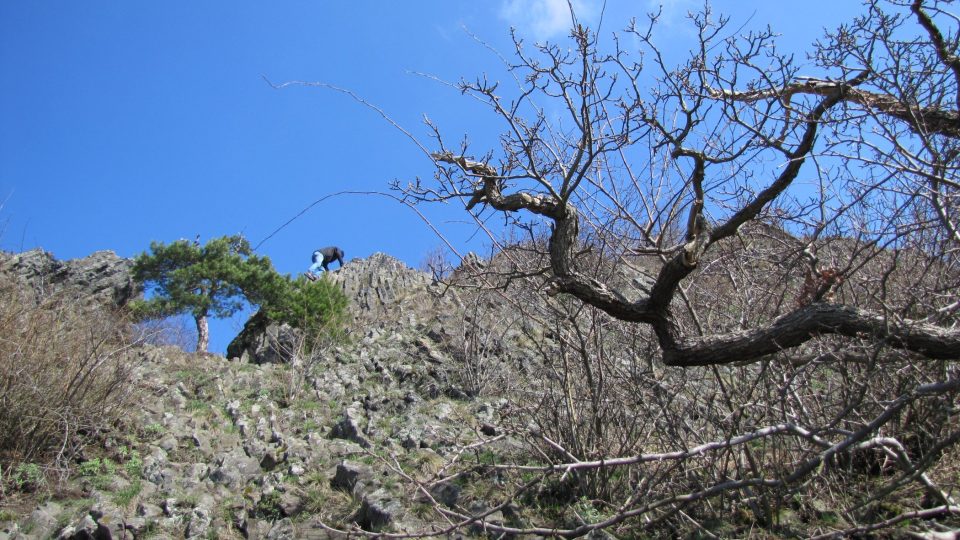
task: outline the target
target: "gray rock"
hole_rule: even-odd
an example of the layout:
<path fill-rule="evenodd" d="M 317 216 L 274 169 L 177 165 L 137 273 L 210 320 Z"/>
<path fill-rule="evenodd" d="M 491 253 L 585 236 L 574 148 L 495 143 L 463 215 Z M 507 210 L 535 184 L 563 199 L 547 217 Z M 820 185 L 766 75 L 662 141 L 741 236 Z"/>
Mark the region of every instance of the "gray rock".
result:
<path fill-rule="evenodd" d="M 56 531 L 59 524 L 59 516 L 63 511 L 63 507 L 59 504 L 52 501 L 48 501 L 32 512 L 26 523 L 26 527 L 31 531 L 31 534 L 39 538 L 49 538 L 53 536 Z"/>
<path fill-rule="evenodd" d="M 240 400 L 234 400 L 227 403 L 226 408 L 227 412 L 232 420 L 235 422 L 239 420 L 242 417 L 241 402 Z"/>
<path fill-rule="evenodd" d="M 331 486 L 337 489 L 341 489 L 352 493 L 358 484 L 364 484 L 369 483 L 370 479 L 374 476 L 374 471 L 368 466 L 360 463 L 344 460 L 337 467 L 335 475 L 331 482 Z"/>
<path fill-rule="evenodd" d="M 178 448 L 178 442 L 176 437 L 172 435 L 168 435 L 161 440 L 157 445 L 164 451 L 169 453 Z"/>
<path fill-rule="evenodd" d="M 185 470 L 185 478 L 194 483 L 198 483 L 205 479 L 209 473 L 209 466 L 204 463 L 192 463 Z"/>
<path fill-rule="evenodd" d="M 164 511 L 160 506 L 154 504 L 141 502 L 137 506 L 136 515 L 139 516 L 150 519 L 158 518 L 163 515 Z"/>
<path fill-rule="evenodd" d="M 376 318 L 392 308 L 413 291 L 424 290 L 431 280 L 427 274 L 409 268 L 401 261 L 383 253 L 376 253 L 365 259 L 353 260 L 331 276 L 334 282 L 340 285 L 347 296 L 358 310 L 371 317 Z"/>
<path fill-rule="evenodd" d="M 220 458 L 218 463 L 210 473 L 208 477 L 212 482 L 234 488 L 245 483 L 260 473 L 260 466 L 257 460 L 248 456 L 242 450 L 234 450 Z"/>
<path fill-rule="evenodd" d="M 153 484 L 160 485 L 164 484 L 164 469 L 169 465 L 167 453 L 157 446 L 150 454 L 143 458 L 142 477 Z"/>
<path fill-rule="evenodd" d="M 235 517 L 234 526 L 242 533 L 243 537 L 249 540 L 259 540 L 265 538 L 266 533 L 269 529 L 269 524 L 260 521 L 260 520 L 246 516 L 246 513 L 238 513 Z"/>
<path fill-rule="evenodd" d="M 363 426 L 366 422 L 362 410 L 362 404 L 355 402 L 345 410 L 341 419 L 331 430 L 330 437 L 335 438 L 344 439 L 355 442 L 364 448 L 371 448 L 371 443 L 363 433 Z"/>
<path fill-rule="evenodd" d="M 178 517 L 178 512 L 177 506 L 178 504 L 178 500 L 174 498 L 168 498 L 163 501 L 162 507 L 163 509 L 163 514 L 169 517 Z"/>
<path fill-rule="evenodd" d="M 271 449 L 265 452 L 259 463 L 261 469 L 268 472 L 273 471 L 279 464 L 283 462 L 283 456 L 278 456 L 276 450 Z"/>
<path fill-rule="evenodd" d="M 295 540 L 299 537 L 295 527 L 289 518 L 284 518 L 274 523 L 269 529 L 265 537 L 268 540 Z"/>
<path fill-rule="evenodd" d="M 39 301 L 52 294 L 63 294 L 85 304 L 113 307 L 121 307 L 141 294 L 130 273 L 133 265 L 133 260 L 120 258 L 113 251 L 98 251 L 84 258 L 61 261 L 56 260 L 53 255 L 39 248 L 18 254 L 0 253 L 0 274 L 17 281 Z"/>
<path fill-rule="evenodd" d="M 488 531 L 487 524 L 500 526 L 504 525 L 504 519 L 502 513 L 498 511 L 488 515 L 481 522 L 476 522 L 470 525 L 470 531 L 475 535 L 481 535 L 486 534 L 491 538 L 501 538 L 500 533 L 492 531 L 493 530 Z"/>
<path fill-rule="evenodd" d="M 116 538 L 123 538 L 124 536 L 126 518 L 124 511 L 108 501 L 102 500 L 90 509 L 90 516 L 95 519 L 100 529 L 106 528 L 109 532 L 109 537 Z"/>
<path fill-rule="evenodd" d="M 209 438 L 205 437 L 201 437 L 198 433 L 194 432 L 194 433 L 190 435 L 190 442 L 193 443 L 193 447 L 199 450 L 203 455 L 208 456 L 213 452 L 213 448 L 210 444 Z"/>
<path fill-rule="evenodd" d="M 364 497 L 356 518 L 357 523 L 365 530 L 372 531 L 379 531 L 393 523 L 403 511 L 401 503 L 384 489 L 379 489 Z"/>
<path fill-rule="evenodd" d="M 152 522 L 144 517 L 139 516 L 135 516 L 126 519 L 125 524 L 126 530 L 130 532 L 135 539 L 143 536 L 150 526 Z"/>
<path fill-rule="evenodd" d="M 430 488 L 430 495 L 437 501 L 451 508 L 455 508 L 459 499 L 461 488 L 453 483 L 447 482 L 442 482 Z"/>
<path fill-rule="evenodd" d="M 113 538 L 108 527 L 99 525 L 91 515 L 87 514 L 80 521 L 76 526 L 68 526 L 61 531 L 58 537 L 59 540 L 108 540 Z"/>
<path fill-rule="evenodd" d="M 292 492 L 288 491 L 281 494 L 279 500 L 279 507 L 284 516 L 291 517 L 297 516 L 304 510 L 304 503 L 303 498 Z"/>
<path fill-rule="evenodd" d="M 193 538 L 204 537 L 209 530 L 212 520 L 210 511 L 202 506 L 194 507 L 189 515 L 185 534 L 186 538 Z"/>
<path fill-rule="evenodd" d="M 303 333 L 285 324 L 277 324 L 267 319 L 265 315 L 258 311 L 249 319 L 240 333 L 227 347 L 227 358 L 238 358 L 243 362 L 259 364 L 269 364 L 292 363 L 297 362 L 303 340 Z"/>

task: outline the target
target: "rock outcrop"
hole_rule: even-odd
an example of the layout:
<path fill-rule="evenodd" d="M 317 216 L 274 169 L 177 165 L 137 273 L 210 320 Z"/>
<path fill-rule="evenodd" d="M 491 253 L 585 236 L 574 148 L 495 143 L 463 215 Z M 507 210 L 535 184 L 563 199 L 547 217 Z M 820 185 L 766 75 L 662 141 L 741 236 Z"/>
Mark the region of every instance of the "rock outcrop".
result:
<path fill-rule="evenodd" d="M 38 302 L 55 295 L 63 295 L 74 301 L 120 308 L 139 295 L 140 291 L 131 276 L 133 261 L 119 257 L 112 251 L 98 251 L 86 257 L 64 261 L 57 260 L 49 253 L 39 248 L 17 254 L 0 252 L 0 277 L 17 287 Z"/>
<path fill-rule="evenodd" d="M 351 301 L 354 308 L 352 312 L 357 316 L 370 320 L 380 318 L 395 308 L 402 313 L 406 307 L 415 305 L 415 302 L 403 302 L 408 298 L 425 294 L 432 280 L 427 274 L 411 269 L 397 259 L 383 253 L 376 253 L 365 259 L 354 259 L 336 272 L 329 273 L 329 278 L 340 285 L 346 295 Z"/>
<path fill-rule="evenodd" d="M 238 359 L 243 362 L 257 364 L 292 363 L 296 362 L 301 351 L 300 345 L 303 338 L 302 332 L 285 324 L 280 324 L 269 321 L 259 310 L 247 321 L 239 334 L 231 341 L 226 350 L 227 358 Z"/>
<path fill-rule="evenodd" d="M 453 295 L 440 297 L 430 291 L 431 276 L 407 267 L 402 261 L 383 253 L 376 253 L 365 259 L 355 259 L 335 271 L 323 273 L 321 279 L 329 279 L 341 287 L 350 302 L 348 313 L 354 317 L 354 324 L 367 330 L 367 334 L 380 332 L 388 322 L 415 326 L 422 321 L 431 320 L 439 324 L 439 316 L 450 311 Z M 227 357 L 257 364 L 296 362 L 303 336 L 299 331 L 287 325 L 273 323 L 258 312 L 249 319 L 240 333 L 227 347 Z"/>

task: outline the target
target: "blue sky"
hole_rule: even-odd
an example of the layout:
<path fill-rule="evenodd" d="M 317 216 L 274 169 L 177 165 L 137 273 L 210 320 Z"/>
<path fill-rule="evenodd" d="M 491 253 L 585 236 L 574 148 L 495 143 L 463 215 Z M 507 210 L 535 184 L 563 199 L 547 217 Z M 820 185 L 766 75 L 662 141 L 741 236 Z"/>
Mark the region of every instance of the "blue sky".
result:
<path fill-rule="evenodd" d="M 318 198 L 340 191 L 386 191 L 389 181 L 431 177 L 432 165 L 414 143 L 374 112 L 334 90 L 299 87 L 276 90 L 263 81 L 320 81 L 354 91 L 424 142 L 429 142 L 422 118 L 429 115 L 453 141 L 467 134 L 476 147 L 490 147 L 499 128 L 481 105 L 423 74 L 450 81 L 485 73 L 496 79 L 503 74 L 498 58 L 477 39 L 508 55 L 510 27 L 531 40 L 563 38 L 568 21 L 563 0 L 430 1 L 249 1 L 159 2 L 102 0 L 34 2 L 11 0 L 0 3 L 0 249 L 16 251 L 40 247 L 65 260 L 107 248 L 129 258 L 145 250 L 152 240 L 170 241 L 200 234 L 203 239 L 241 232 L 255 244 Z M 282 273 L 303 272 L 314 247 L 340 245 L 349 259 L 383 251 L 415 267 L 442 241 L 408 208 L 380 196 L 340 196 L 320 203 L 260 247 Z M 729 0 L 714 2 L 714 10 L 732 15 L 735 27 L 760 28 L 768 24 L 783 35 L 782 47 L 801 51 L 826 28 L 848 20 L 860 10 L 857 0 L 786 2 Z M 660 44 L 682 52 L 695 45 L 682 13 L 701 4 L 690 0 L 657 1 L 609 1 L 603 13 L 602 31 L 609 34 L 662 3 L 666 14 Z M 435 206 L 423 210 L 459 249 L 483 251 L 484 243 L 460 208 Z M 596 26 L 603 5 L 593 0 L 576 0 L 582 19 Z M 224 350 L 238 323 L 213 328 L 212 350 Z"/>

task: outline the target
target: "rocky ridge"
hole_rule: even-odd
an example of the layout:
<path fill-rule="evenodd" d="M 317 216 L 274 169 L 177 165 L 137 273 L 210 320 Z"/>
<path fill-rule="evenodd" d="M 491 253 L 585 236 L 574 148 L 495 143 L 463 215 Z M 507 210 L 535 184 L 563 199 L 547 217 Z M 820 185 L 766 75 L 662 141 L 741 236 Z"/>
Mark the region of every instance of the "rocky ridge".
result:
<path fill-rule="evenodd" d="M 59 294 L 83 301 L 120 307 L 138 296 L 140 292 L 130 274 L 134 261 L 119 257 L 112 251 L 99 251 L 83 258 L 61 261 L 42 249 L 36 249 L 16 254 L 0 252 L 0 276 L 19 284 L 22 292 L 32 295 L 36 301 Z"/>
<path fill-rule="evenodd" d="M 338 538 L 326 525 L 358 526 L 369 531 L 420 531 L 445 525 L 416 492 L 396 482 L 398 467 L 427 477 L 442 467 L 448 454 L 495 434 L 502 403 L 471 399 L 455 373 L 457 363 L 448 346 L 458 320 L 458 298 L 449 290 L 442 296 L 429 277 L 384 254 L 376 254 L 325 276 L 341 285 L 350 298 L 354 319 L 349 340 L 328 344 L 312 355 L 286 355 L 295 362 L 262 361 L 262 350 L 229 359 L 214 355 L 191 355 L 173 347 L 141 346 L 131 352 L 137 399 L 123 425 L 117 425 L 100 454 L 92 450 L 81 465 L 111 463 L 71 481 L 81 499 L 53 499 L 12 521 L 0 525 L 0 538 Z M 117 286 L 75 269 L 91 267 L 69 262 L 52 268 L 57 272 L 87 276 L 91 291 L 116 295 Z M 459 485 L 443 481 L 431 487 L 430 496 L 448 507 L 465 504 Z M 33 268 L 20 262 L 13 268 Z M 278 345 L 273 351 L 290 351 Z"/>

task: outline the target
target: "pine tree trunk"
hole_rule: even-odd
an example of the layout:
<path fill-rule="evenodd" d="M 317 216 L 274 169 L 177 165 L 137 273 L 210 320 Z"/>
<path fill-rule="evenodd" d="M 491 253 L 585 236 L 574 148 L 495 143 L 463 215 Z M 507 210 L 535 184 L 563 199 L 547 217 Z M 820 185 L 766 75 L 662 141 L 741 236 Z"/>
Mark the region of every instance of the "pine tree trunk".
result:
<path fill-rule="evenodd" d="M 196 352 L 207 353 L 209 342 L 209 330 L 208 321 L 206 316 L 201 316 L 199 317 L 195 317 L 198 339 L 197 341 Z"/>

